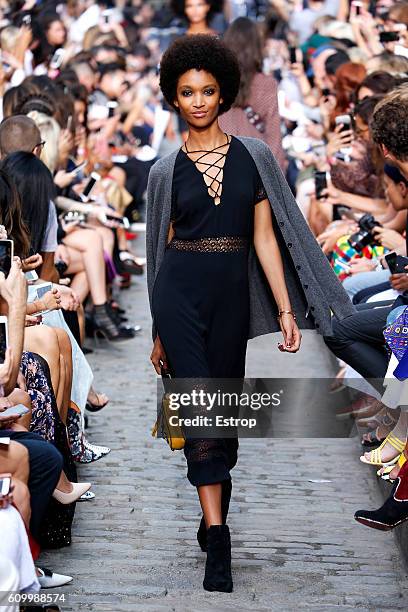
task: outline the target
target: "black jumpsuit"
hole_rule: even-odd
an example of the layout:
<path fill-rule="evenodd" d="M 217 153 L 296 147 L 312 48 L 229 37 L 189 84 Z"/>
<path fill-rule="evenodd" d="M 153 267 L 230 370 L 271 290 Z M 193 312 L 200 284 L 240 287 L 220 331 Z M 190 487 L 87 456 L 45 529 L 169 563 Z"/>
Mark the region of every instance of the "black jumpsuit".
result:
<path fill-rule="evenodd" d="M 152 307 L 155 324 L 174 378 L 244 378 L 249 319 L 248 247 L 253 235 L 254 205 L 267 197 L 254 161 L 242 143 L 233 136 L 225 158 L 223 173 L 221 203 L 217 205 L 209 194 L 203 176 L 193 160 L 182 150 L 178 154 L 173 175 L 172 218 L 175 236 L 167 247 L 153 288 Z M 229 470 L 236 464 L 238 443 L 236 438 L 222 439 L 187 439 L 184 451 L 188 466 L 188 479 L 195 487 L 230 480 Z"/>

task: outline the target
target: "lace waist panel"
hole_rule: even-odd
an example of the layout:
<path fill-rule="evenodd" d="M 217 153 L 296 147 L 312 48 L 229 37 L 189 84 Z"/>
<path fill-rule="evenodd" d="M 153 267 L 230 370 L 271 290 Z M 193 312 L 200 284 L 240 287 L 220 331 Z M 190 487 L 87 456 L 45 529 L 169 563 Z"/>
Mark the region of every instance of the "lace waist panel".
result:
<path fill-rule="evenodd" d="M 192 240 L 188 240 L 173 238 L 167 246 L 170 249 L 176 249 L 182 251 L 189 251 L 206 253 L 215 252 L 225 253 L 228 252 L 235 252 L 245 250 L 248 245 L 248 241 L 245 237 L 227 236 L 221 237 L 209 237 Z"/>

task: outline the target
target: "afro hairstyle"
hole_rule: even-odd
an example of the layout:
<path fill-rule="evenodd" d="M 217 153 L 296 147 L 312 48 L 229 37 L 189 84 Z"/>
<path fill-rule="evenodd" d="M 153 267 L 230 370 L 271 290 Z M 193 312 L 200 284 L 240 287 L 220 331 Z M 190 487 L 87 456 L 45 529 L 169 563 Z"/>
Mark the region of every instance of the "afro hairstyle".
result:
<path fill-rule="evenodd" d="M 227 112 L 233 104 L 238 93 L 240 81 L 240 70 L 235 54 L 216 36 L 205 34 L 196 34 L 180 37 L 167 49 L 162 58 L 160 68 L 160 87 L 167 102 L 179 113 L 179 109 L 173 104 L 176 98 L 178 81 L 181 76 L 190 70 L 202 70 L 211 74 L 218 83 L 223 101 L 220 105 L 219 114 Z"/>

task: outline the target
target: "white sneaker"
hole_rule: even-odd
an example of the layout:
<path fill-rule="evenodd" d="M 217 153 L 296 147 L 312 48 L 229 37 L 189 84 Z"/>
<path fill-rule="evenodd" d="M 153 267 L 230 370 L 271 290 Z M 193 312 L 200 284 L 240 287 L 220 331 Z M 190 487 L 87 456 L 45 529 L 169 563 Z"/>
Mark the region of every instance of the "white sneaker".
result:
<path fill-rule="evenodd" d="M 36 567 L 39 573 L 38 578 L 41 588 L 45 589 L 49 588 L 60 587 L 65 585 L 73 581 L 73 577 L 65 575 L 57 574 L 46 568 Z"/>

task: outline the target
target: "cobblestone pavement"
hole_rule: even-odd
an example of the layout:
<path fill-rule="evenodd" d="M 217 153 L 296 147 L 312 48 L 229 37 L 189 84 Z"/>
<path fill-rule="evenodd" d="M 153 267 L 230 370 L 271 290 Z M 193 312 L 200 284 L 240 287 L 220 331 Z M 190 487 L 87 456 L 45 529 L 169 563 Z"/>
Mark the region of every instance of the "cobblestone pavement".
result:
<path fill-rule="evenodd" d="M 230 594 L 207 593 L 201 589 L 205 559 L 195 539 L 200 513 L 195 491 L 185 480 L 185 461 L 182 453 L 171 453 L 165 443 L 151 439 L 150 427 L 155 417 L 155 377 L 148 359 L 150 352 L 150 322 L 144 280 L 137 279 L 132 289 L 123 296 L 132 313 L 131 318 L 144 327 L 141 335 L 118 348 L 98 349 L 90 358 L 95 374 L 97 388 L 109 393 L 112 402 L 102 412 L 90 415 L 89 437 L 92 442 L 110 446 L 113 451 L 101 461 L 80 468 L 80 479 L 92 481 L 96 497 L 95 501 L 78 504 L 71 548 L 43 553 L 41 562 L 56 571 L 73 575 L 75 582 L 60 591 L 70 595 L 64 611 L 90 610 L 99 612 L 170 611 L 290 611 L 300 609 L 328 612 L 332 610 L 408 610 L 406 573 L 392 535 L 369 530 L 352 520 L 355 509 L 379 507 L 381 498 L 370 468 L 359 463 L 357 439 L 317 439 L 241 440 L 239 464 L 235 469 L 233 497 L 229 522 L 233 543 L 234 592 Z M 312 360 L 314 370 L 328 373 L 330 368 L 327 354 L 314 335 L 305 334 L 303 351 L 295 356 L 281 355 L 276 349 L 277 338 L 265 337 L 251 342 L 248 354 L 248 375 L 270 376 L 273 372 L 287 372 L 289 362 L 292 371 L 307 371 Z"/>

